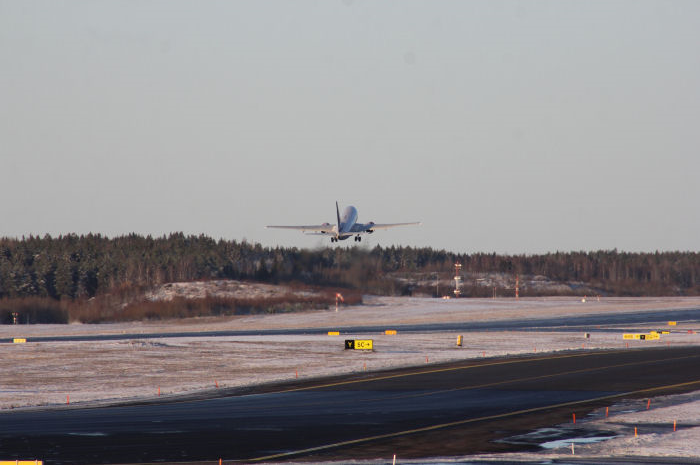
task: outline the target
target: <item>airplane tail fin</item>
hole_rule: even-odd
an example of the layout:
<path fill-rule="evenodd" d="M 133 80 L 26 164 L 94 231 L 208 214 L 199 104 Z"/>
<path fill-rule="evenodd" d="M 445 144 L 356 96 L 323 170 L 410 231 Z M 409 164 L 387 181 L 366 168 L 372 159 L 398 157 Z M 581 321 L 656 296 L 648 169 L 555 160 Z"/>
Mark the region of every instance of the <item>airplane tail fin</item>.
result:
<path fill-rule="evenodd" d="M 336 204 L 337 222 L 338 232 L 340 232 L 340 222 L 341 224 L 340 217 L 338 203 L 336 200 Z"/>

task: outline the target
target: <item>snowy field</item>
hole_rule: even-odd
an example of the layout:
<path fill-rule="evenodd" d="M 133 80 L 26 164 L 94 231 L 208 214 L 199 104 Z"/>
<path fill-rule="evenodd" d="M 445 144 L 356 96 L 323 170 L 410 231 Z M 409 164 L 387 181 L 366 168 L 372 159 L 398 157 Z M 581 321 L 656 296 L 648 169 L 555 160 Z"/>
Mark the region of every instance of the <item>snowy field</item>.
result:
<path fill-rule="evenodd" d="M 464 332 L 464 347 L 456 347 L 457 333 L 353 334 L 351 327 L 362 325 L 385 325 L 388 330 L 395 325 L 537 318 L 598 313 L 639 311 L 645 309 L 700 308 L 699 298 L 589 299 L 584 303 L 575 298 L 513 299 L 470 299 L 368 298 L 363 306 L 291 314 L 197 319 L 182 321 L 134 323 L 129 324 L 0 326 L 1 338 L 61 335 L 171 332 L 193 333 L 186 337 L 93 342 L 49 342 L 2 345 L 4 355 L 0 361 L 0 415 L 12 409 L 73 405 L 89 405 L 167 396 L 296 379 L 303 379 L 403 366 L 423 366 L 437 362 L 518 354 L 613 348 L 700 344 L 700 324 L 679 321 L 677 326 L 666 327 L 673 332 L 655 341 L 624 341 L 620 329 L 603 327 L 586 338 L 579 332 Z M 623 403 L 610 408 L 610 416 L 605 420 L 598 411 L 577 423 L 577 427 L 613 431 L 615 438 L 592 444 L 578 443 L 575 447 L 576 456 L 651 456 L 700 457 L 700 392 L 683 395 L 653 398 L 651 410 Z M 342 335 L 211 337 L 197 337 L 198 331 L 297 328 L 336 327 Z M 345 338 L 373 338 L 375 352 L 344 351 Z M 551 458 L 571 455 L 570 443 L 558 444 L 534 456 Z M 531 460 L 534 454 L 509 454 L 508 459 Z M 674 419 L 678 425 L 678 431 L 671 430 Z M 634 425 L 638 427 L 638 438 L 633 436 Z M 658 325 L 638 330 L 662 329 Z"/>

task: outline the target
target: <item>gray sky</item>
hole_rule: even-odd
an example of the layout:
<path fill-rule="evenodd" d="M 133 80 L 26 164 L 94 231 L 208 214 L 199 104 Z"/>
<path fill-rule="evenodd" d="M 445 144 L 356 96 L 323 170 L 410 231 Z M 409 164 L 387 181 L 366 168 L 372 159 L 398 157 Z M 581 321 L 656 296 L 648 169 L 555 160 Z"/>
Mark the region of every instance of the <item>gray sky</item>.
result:
<path fill-rule="evenodd" d="M 315 247 L 330 244 L 329 239 L 289 231 L 264 229 L 265 224 L 309 224 L 335 221 L 334 202 L 358 207 L 360 221 L 390 222 L 423 221 L 423 226 L 376 232 L 362 244 L 429 246 L 459 252 L 529 253 L 616 248 L 629 251 L 698 250 L 700 183 L 700 2 L 690 1 L 323 1 L 0 1 L 0 236 L 97 232 L 112 236 L 132 232 L 156 235 L 177 231 L 283 246 Z"/>

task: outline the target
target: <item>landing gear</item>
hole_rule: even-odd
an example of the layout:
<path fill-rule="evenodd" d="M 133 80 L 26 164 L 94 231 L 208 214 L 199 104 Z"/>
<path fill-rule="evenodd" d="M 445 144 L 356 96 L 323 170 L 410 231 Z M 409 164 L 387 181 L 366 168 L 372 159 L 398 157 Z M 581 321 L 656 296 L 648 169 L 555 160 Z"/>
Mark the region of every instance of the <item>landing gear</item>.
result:
<path fill-rule="evenodd" d="M 357 235 L 359 236 L 355 236 L 354 240 L 357 242 L 361 242 L 362 239 L 361 236 Z"/>
<path fill-rule="evenodd" d="M 333 243 L 338 241 L 338 239 L 334 237 L 331 237 L 331 242 Z"/>

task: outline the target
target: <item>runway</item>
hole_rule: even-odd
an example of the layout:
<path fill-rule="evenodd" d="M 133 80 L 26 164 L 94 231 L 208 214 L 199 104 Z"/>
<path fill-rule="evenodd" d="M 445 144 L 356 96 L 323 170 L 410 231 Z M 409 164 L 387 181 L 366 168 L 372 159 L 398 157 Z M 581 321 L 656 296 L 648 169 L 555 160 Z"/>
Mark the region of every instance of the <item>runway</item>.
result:
<path fill-rule="evenodd" d="M 621 331 L 634 332 L 639 325 L 652 324 L 665 325 L 668 320 L 683 321 L 687 323 L 700 321 L 700 307 L 692 308 L 636 311 L 632 312 L 557 316 L 544 318 L 536 318 L 442 323 L 406 324 L 395 324 L 390 326 L 403 333 L 424 332 L 522 331 L 581 331 L 594 332 L 604 328 L 614 327 Z M 388 325 L 350 325 L 340 328 L 336 326 L 290 329 L 233 330 L 185 332 L 152 332 L 113 334 L 34 336 L 26 337 L 27 342 L 57 342 L 108 341 L 150 339 L 181 337 L 228 337 L 251 336 L 300 335 L 317 335 L 340 330 L 341 334 L 354 333 L 383 333 Z M 12 343 L 13 338 L 0 338 L 0 343 Z"/>
<path fill-rule="evenodd" d="M 400 446 L 404 455 L 429 456 L 437 450 L 466 454 L 505 448 L 490 441 L 500 436 L 493 424 L 508 421 L 510 434 L 516 424 L 525 429 L 562 421 L 573 412 L 584 412 L 592 405 L 603 406 L 625 397 L 652 396 L 667 392 L 697 389 L 700 384 L 700 347 L 676 347 L 542 355 L 535 357 L 470 361 L 419 369 L 408 369 L 285 385 L 268 392 L 224 396 L 219 398 L 101 408 L 67 408 L 3 413 L 0 417 L 0 456 L 4 458 L 37 457 L 51 463 L 130 463 L 164 461 L 225 460 L 255 461 L 284 460 L 299 457 L 344 457 L 386 454 Z M 455 436 L 463 438 L 455 448 Z"/>

